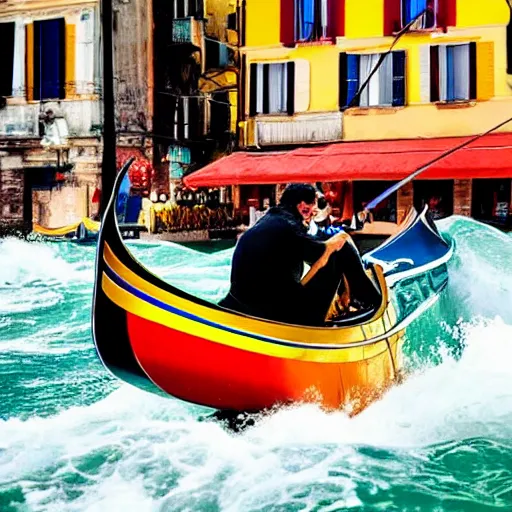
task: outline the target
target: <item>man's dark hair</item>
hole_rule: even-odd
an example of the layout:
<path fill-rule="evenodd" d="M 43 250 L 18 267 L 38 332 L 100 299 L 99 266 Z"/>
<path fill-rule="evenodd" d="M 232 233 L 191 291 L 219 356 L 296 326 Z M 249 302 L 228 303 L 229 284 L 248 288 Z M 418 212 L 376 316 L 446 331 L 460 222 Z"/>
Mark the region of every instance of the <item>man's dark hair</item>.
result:
<path fill-rule="evenodd" d="M 316 191 L 313 185 L 294 183 L 287 186 L 283 192 L 280 200 L 279 205 L 289 210 L 291 210 L 303 201 L 307 204 L 314 204 L 316 197 Z"/>

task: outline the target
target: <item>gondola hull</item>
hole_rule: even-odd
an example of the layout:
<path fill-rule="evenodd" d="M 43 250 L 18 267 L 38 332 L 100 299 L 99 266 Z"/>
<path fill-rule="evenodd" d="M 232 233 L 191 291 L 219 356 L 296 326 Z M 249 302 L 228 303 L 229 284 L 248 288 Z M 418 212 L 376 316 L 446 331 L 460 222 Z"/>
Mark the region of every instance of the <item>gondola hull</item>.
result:
<path fill-rule="evenodd" d="M 411 216 L 401 232 L 386 243 L 365 255 L 368 269 L 382 293 L 382 304 L 367 318 L 340 326 L 310 327 L 283 324 L 236 313 L 190 295 L 164 282 L 145 269 L 131 254 L 121 239 L 115 213 L 115 194 L 122 178 L 121 173 L 101 227 L 98 245 L 93 313 L 93 332 L 96 349 L 104 365 L 120 379 L 147 390 L 220 410 L 243 411 L 259 411 L 286 404 L 315 401 L 330 409 L 344 408 L 353 413 L 359 412 L 391 385 L 401 378 L 403 365 L 402 347 L 408 325 L 436 302 L 447 281 L 447 264 L 453 249 L 419 214 Z M 412 258 L 410 250 L 413 245 L 424 249 Z M 400 250 L 400 246 L 409 248 L 409 254 Z"/>
<path fill-rule="evenodd" d="M 33 229 L 33 233 L 49 241 L 70 241 L 80 243 L 94 243 L 97 241 L 100 229 L 100 223 L 91 219 L 85 217 L 79 221 L 73 224 L 57 228 L 47 228 L 37 224 L 34 224 Z"/>

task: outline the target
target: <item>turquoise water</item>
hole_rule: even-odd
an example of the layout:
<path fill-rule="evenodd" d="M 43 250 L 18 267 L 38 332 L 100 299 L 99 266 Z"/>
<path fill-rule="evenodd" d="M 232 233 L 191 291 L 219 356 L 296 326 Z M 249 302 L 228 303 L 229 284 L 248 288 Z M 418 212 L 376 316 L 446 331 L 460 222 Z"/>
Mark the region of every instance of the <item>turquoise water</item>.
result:
<path fill-rule="evenodd" d="M 284 409 L 258 421 L 254 427 L 235 435 L 217 423 L 199 421 L 209 410 L 175 400 L 157 397 L 116 381 L 100 366 L 89 334 L 95 248 L 69 244 L 31 243 L 14 239 L 0 240 L 0 511 L 340 511 L 469 511 L 512 510 L 512 243 L 508 236 L 470 220 L 454 218 L 440 222 L 440 228 L 457 242 L 456 258 L 450 268 L 451 288 L 427 317 L 414 324 L 406 349 L 412 376 L 354 419 L 340 413 L 327 414 L 310 405 Z M 133 245 L 131 250 L 151 270 L 176 284 L 213 301 L 226 292 L 231 249 L 209 254 L 173 244 Z"/>

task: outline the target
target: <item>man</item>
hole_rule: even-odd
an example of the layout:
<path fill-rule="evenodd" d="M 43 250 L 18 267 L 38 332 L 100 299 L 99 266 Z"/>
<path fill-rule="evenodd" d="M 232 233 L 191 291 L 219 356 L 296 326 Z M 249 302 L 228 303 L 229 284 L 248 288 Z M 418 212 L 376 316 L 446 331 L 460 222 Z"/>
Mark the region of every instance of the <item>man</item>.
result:
<path fill-rule="evenodd" d="M 316 212 L 317 199 L 314 187 L 306 184 L 292 184 L 286 188 L 277 207 L 272 208 L 253 226 L 240 237 L 233 256 L 230 293 L 219 304 L 224 307 L 258 317 L 287 323 L 322 326 L 345 272 L 352 292 L 368 309 L 378 300 L 379 294 L 365 273 L 357 251 L 348 241 L 347 233 L 341 232 L 321 242 L 308 234 L 306 224 Z M 304 261 L 312 267 L 303 280 Z"/>

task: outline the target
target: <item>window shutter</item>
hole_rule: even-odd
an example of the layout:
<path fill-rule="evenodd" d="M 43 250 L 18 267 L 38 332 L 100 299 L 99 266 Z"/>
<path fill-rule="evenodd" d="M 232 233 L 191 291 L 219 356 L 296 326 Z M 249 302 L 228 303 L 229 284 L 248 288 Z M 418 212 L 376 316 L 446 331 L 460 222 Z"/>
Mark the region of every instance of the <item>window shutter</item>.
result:
<path fill-rule="evenodd" d="M 294 107 L 294 112 L 306 112 L 309 110 L 310 102 L 310 62 L 304 59 L 298 59 L 288 65 L 294 64 L 295 80 L 293 91 L 291 95 Z M 289 78 L 292 70 L 291 71 L 289 66 L 288 73 Z M 290 93 L 288 97 L 290 99 Z"/>
<path fill-rule="evenodd" d="M 75 78 L 75 92 L 78 94 L 90 94 L 94 92 L 94 67 L 95 63 L 94 46 L 94 26 L 95 20 L 94 11 L 85 8 L 80 14 L 76 34 Z M 208 57 L 209 52 L 205 53 Z"/>
<path fill-rule="evenodd" d="M 340 53 L 339 58 L 339 105 L 340 111 L 347 105 L 347 95 L 348 91 L 347 84 L 347 53 Z"/>
<path fill-rule="evenodd" d="M 383 36 L 389 36 L 396 32 L 400 31 L 401 9 L 401 0 L 384 0 L 384 19 Z"/>
<path fill-rule="evenodd" d="M 361 96 L 359 96 L 355 99 L 359 92 L 361 79 L 360 72 L 360 56 L 353 54 L 347 54 L 347 91 L 346 106 L 352 106 L 350 107 L 360 106 L 361 100 Z"/>
<path fill-rule="evenodd" d="M 34 23 L 26 24 L 26 84 L 27 88 L 26 95 L 28 101 L 34 100 Z"/>
<path fill-rule="evenodd" d="M 262 113 L 267 115 L 270 111 L 270 91 L 269 85 L 270 79 L 269 81 L 270 69 L 269 64 L 262 64 L 262 74 L 258 74 L 260 76 L 262 75 L 262 81 L 258 80 L 258 88 L 262 88 L 263 94 L 263 100 Z"/>
<path fill-rule="evenodd" d="M 469 93 L 468 98 L 472 100 L 477 100 L 477 47 L 475 41 L 469 44 L 468 52 L 469 60 L 468 66 L 469 84 Z"/>
<path fill-rule="evenodd" d="M 293 115 L 295 111 L 295 101 L 296 79 L 296 62 L 293 61 L 286 64 L 287 68 L 287 83 L 282 85 L 287 87 L 287 97 L 286 95 L 287 103 L 287 115 Z"/>
<path fill-rule="evenodd" d="M 15 43 L 15 22 L 0 23 L 0 46 L 2 49 L 2 53 L 4 57 L 2 60 L 2 71 L 0 75 L 0 96 L 8 97 L 13 95 L 13 77 L 15 53 L 14 51 Z"/>
<path fill-rule="evenodd" d="M 456 27 L 456 22 L 457 0 L 438 0 L 438 26 L 443 27 L 445 30 L 449 27 Z"/>
<path fill-rule="evenodd" d="M 26 35 L 26 29 L 22 18 L 16 19 L 14 50 L 13 75 L 12 85 L 13 89 L 13 96 L 23 97 L 25 94 L 25 77 Z"/>
<path fill-rule="evenodd" d="M 328 13 L 329 19 L 329 33 L 330 37 L 341 37 L 345 36 L 345 0 L 330 0 L 329 5 L 329 9 Z"/>
<path fill-rule="evenodd" d="M 257 99 L 258 83 L 257 79 L 258 75 L 257 71 L 258 65 L 257 63 L 251 63 L 250 66 L 250 93 L 249 91 L 250 102 L 249 115 L 252 117 L 257 114 Z"/>
<path fill-rule="evenodd" d="M 422 55 L 422 67 L 421 98 L 423 103 L 434 102 L 438 102 L 440 99 L 440 79 L 439 56 L 439 46 L 432 46 L 424 45 L 420 50 L 420 52 L 424 50 L 425 56 Z M 423 66 L 425 63 L 425 71 L 423 71 Z M 424 77 L 423 72 L 425 75 L 425 80 Z"/>
<path fill-rule="evenodd" d="M 76 94 L 76 79 L 75 75 L 76 57 L 76 25 L 72 24 L 66 24 L 65 31 L 66 48 L 65 55 L 65 98 L 73 98 Z"/>
<path fill-rule="evenodd" d="M 64 18 L 47 20 L 35 22 L 34 27 L 34 99 L 40 100 L 49 99 L 64 99 L 65 72 L 65 48 L 64 44 L 65 26 Z"/>
<path fill-rule="evenodd" d="M 406 55 L 405 51 L 396 51 L 392 53 L 393 63 L 393 97 L 392 106 L 405 106 L 405 65 Z"/>
<path fill-rule="evenodd" d="M 476 75 L 476 97 L 480 100 L 487 100 L 493 98 L 495 94 L 495 76 L 494 63 L 495 57 L 494 42 L 478 42 L 476 45 L 476 65 L 475 70 L 477 70 Z"/>
<path fill-rule="evenodd" d="M 295 0 L 280 0 L 280 35 L 281 43 L 285 46 L 294 46 L 295 38 L 295 32 L 294 28 L 295 22 L 295 9 L 294 4 Z"/>

